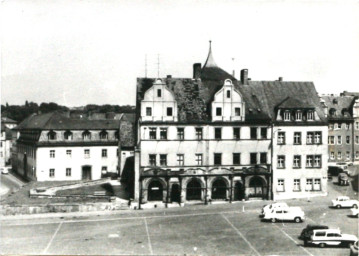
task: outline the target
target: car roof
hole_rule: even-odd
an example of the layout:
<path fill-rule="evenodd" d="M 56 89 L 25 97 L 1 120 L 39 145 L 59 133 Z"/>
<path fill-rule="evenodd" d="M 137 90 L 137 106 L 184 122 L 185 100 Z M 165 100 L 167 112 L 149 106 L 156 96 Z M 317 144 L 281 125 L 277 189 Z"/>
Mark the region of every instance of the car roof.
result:
<path fill-rule="evenodd" d="M 349 197 L 347 196 L 341 196 L 337 197 L 337 199 L 349 199 Z"/>
<path fill-rule="evenodd" d="M 340 229 L 317 229 L 313 231 L 316 233 L 321 232 L 339 232 L 340 234 Z"/>

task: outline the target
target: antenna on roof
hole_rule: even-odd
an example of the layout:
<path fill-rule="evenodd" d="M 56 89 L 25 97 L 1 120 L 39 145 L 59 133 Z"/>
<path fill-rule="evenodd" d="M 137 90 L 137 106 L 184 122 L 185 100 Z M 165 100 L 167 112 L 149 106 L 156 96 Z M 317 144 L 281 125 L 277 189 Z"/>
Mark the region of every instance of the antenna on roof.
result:
<path fill-rule="evenodd" d="M 147 78 L 147 54 L 145 54 L 145 78 Z"/>
<path fill-rule="evenodd" d="M 157 78 L 159 78 L 160 68 L 160 54 L 158 54 L 158 56 L 157 61 L 158 59 L 157 66 L 158 69 L 157 74 Z"/>
<path fill-rule="evenodd" d="M 232 76 L 235 77 L 235 58 L 232 58 L 233 69 Z"/>

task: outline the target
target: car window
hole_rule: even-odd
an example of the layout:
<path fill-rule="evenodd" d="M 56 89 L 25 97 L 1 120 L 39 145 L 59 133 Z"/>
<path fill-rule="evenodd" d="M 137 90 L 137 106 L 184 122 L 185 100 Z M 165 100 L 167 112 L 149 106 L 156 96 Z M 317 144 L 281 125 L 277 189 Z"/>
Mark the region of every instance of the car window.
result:
<path fill-rule="evenodd" d="M 334 233 L 329 233 L 328 232 L 327 237 L 340 237 L 340 234 Z"/>
<path fill-rule="evenodd" d="M 276 211 L 276 213 L 282 213 L 282 211 Z"/>
<path fill-rule="evenodd" d="M 318 232 L 314 234 L 316 235 L 314 236 L 325 236 L 325 232 Z"/>
<path fill-rule="evenodd" d="M 288 211 L 283 211 L 283 213 L 288 213 Z"/>

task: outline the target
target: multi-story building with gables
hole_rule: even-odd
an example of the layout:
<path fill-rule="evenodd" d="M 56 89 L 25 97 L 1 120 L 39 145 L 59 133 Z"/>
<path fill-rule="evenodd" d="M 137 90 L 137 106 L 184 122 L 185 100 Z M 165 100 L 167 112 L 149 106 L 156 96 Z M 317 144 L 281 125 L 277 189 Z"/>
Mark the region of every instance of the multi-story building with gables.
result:
<path fill-rule="evenodd" d="M 149 201 L 177 202 L 182 203 L 192 200 L 200 200 L 206 202 L 210 200 L 225 200 L 230 201 L 252 198 L 261 198 L 266 199 L 300 197 L 326 194 L 326 166 L 327 152 L 326 141 L 321 138 L 327 136 L 327 124 L 312 82 L 257 81 L 251 81 L 248 77 L 248 70 L 242 70 L 240 81 L 216 65 L 211 50 L 203 69 L 199 63 L 194 64 L 193 78 L 173 78 L 169 76 L 163 79 L 137 78 L 137 133 L 135 155 L 135 199 L 139 200 L 140 204 Z M 293 139 L 296 132 L 300 132 L 303 137 L 303 144 L 298 145 L 293 149 L 286 148 L 287 144 L 276 145 L 279 131 L 286 133 L 288 143 Z M 321 135 L 319 143 L 305 143 L 306 134 Z M 296 155 L 301 157 L 300 166 L 294 165 Z M 302 119 L 294 120 L 295 113 L 301 112 Z M 288 112 L 291 116 L 289 120 L 282 118 L 287 118 Z M 312 187 L 306 186 L 312 180 Z M 314 185 L 318 178 L 319 186 Z M 287 158 L 282 161 L 283 153 Z"/>
<path fill-rule="evenodd" d="M 133 154 L 133 141 L 132 123 L 127 120 L 98 120 L 76 119 L 70 118 L 65 114 L 57 112 L 47 113 L 48 114 L 33 115 L 27 118 L 15 128 L 19 134 L 17 141 L 16 154 L 13 163 L 13 169 L 25 178 L 31 180 L 43 181 L 54 180 L 92 180 L 101 178 L 104 173 L 120 173 L 124 161 Z"/>

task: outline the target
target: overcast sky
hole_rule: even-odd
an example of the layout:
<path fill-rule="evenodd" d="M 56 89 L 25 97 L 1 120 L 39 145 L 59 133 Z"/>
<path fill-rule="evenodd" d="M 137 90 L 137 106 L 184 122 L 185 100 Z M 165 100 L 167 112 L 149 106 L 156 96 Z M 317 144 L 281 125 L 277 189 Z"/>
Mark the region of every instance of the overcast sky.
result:
<path fill-rule="evenodd" d="M 3 0 L 2 5 L 1 21 L 2 27 L 1 62 L 1 104 L 24 104 L 25 100 L 37 102 L 55 102 L 62 105 L 75 106 L 90 104 L 135 104 L 136 77 L 143 77 L 145 73 L 145 57 L 147 53 L 147 73 L 149 77 L 157 77 L 157 54 L 160 54 L 160 76 L 192 77 L 192 66 L 196 61 L 204 64 L 208 51 L 208 41 L 212 39 L 212 49 L 215 60 L 218 65 L 230 73 L 235 68 L 237 78 L 241 69 L 248 68 L 251 80 L 276 80 L 280 76 L 289 81 L 313 81 L 319 93 L 338 93 L 344 90 L 359 92 L 359 1 L 340 0 L 336 1 L 225 1 L 221 0 L 203 1 L 74 1 L 29 1 Z"/>

